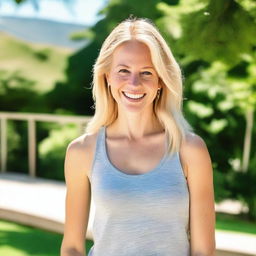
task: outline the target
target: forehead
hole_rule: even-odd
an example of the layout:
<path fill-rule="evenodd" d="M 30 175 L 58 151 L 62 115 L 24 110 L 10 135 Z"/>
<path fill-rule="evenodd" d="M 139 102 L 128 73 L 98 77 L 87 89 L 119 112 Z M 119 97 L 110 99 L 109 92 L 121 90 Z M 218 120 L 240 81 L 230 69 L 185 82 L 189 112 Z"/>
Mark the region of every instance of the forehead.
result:
<path fill-rule="evenodd" d="M 115 66 L 120 64 L 133 65 L 152 65 L 151 54 L 149 49 L 147 45 L 141 42 L 135 41 L 130 41 L 122 44 L 115 49 L 113 54 L 112 57 L 112 64 Z"/>

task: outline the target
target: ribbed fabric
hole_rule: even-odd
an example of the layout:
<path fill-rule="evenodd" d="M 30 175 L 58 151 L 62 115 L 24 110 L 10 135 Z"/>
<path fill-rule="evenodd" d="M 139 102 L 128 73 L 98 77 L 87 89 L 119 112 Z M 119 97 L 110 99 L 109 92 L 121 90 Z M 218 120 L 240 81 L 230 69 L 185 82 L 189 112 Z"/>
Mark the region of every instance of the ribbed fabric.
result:
<path fill-rule="evenodd" d="M 110 162 L 106 148 L 106 127 L 102 126 L 98 134 L 96 148 L 90 180 L 91 181 L 92 197 L 95 207 L 95 215 L 92 230 L 94 244 L 90 250 L 88 256 L 190 256 L 189 228 L 189 193 L 186 179 L 183 173 L 178 152 L 171 156 L 167 155 L 167 151 L 157 166 L 152 170 L 143 174 L 127 174 L 121 171 Z"/>

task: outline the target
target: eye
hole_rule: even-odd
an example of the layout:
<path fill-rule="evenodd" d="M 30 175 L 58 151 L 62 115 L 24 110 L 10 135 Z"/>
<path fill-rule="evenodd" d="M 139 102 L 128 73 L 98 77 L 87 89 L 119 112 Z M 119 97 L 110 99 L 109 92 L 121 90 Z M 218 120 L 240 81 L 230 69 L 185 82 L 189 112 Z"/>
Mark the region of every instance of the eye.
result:
<path fill-rule="evenodd" d="M 147 76 L 152 75 L 152 73 L 148 71 L 144 71 L 143 73 L 142 71 L 142 74 Z"/>
<path fill-rule="evenodd" d="M 118 71 L 120 72 L 118 73 L 125 73 L 130 72 L 126 69 L 122 69 Z"/>

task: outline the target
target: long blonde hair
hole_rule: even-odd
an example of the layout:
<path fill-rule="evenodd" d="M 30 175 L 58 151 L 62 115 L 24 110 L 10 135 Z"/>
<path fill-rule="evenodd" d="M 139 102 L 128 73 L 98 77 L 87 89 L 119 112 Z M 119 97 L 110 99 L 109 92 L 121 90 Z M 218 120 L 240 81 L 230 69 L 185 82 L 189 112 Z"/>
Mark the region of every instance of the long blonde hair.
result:
<path fill-rule="evenodd" d="M 92 134 L 98 131 L 102 125 L 107 126 L 116 120 L 118 112 L 117 104 L 111 94 L 107 82 L 105 74 L 109 71 L 114 50 L 123 43 L 132 40 L 137 40 L 147 45 L 150 51 L 153 64 L 158 74 L 160 82 L 162 86 L 160 97 L 155 99 L 153 105 L 154 112 L 169 138 L 168 149 L 169 154 L 179 151 L 182 140 L 185 139 L 186 133 L 194 130 L 183 116 L 182 109 L 183 92 L 182 83 L 182 76 L 180 68 L 166 42 L 156 27 L 149 19 L 143 18 L 128 18 L 115 27 L 105 40 L 102 46 L 98 57 L 93 68 L 93 87 L 92 91 L 95 109 L 95 114 L 88 123 L 85 129 L 85 133 Z"/>

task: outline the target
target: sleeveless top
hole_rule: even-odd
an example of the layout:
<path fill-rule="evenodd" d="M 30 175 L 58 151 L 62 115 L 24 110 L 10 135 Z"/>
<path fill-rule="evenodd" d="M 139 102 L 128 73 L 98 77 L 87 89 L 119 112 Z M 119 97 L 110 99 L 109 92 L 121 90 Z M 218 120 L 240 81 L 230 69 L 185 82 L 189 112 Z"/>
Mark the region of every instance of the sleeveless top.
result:
<path fill-rule="evenodd" d="M 126 174 L 113 165 L 108 157 L 106 142 L 106 127 L 102 126 L 97 136 L 96 149 L 93 161 L 91 174 L 89 177 L 91 184 L 91 193 L 95 208 L 94 219 L 92 227 L 92 232 L 94 243 L 89 252 L 88 256 L 190 256 L 189 218 L 189 192 L 187 183 L 182 168 L 178 151 L 171 156 L 166 153 L 155 168 L 150 171 L 143 174 Z"/>

